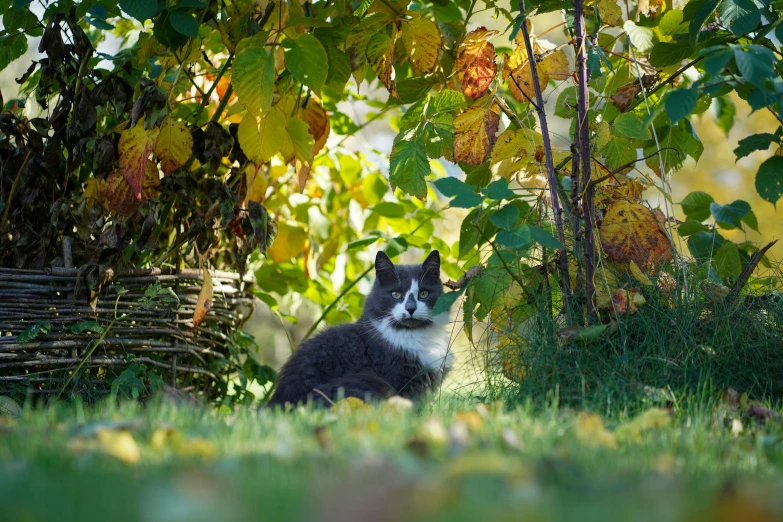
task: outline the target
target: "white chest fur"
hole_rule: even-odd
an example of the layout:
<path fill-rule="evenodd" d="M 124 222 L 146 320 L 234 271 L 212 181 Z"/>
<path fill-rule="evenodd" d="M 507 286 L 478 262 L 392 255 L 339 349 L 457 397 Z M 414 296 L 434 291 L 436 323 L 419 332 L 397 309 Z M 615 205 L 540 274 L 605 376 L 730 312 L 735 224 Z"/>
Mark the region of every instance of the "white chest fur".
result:
<path fill-rule="evenodd" d="M 383 339 L 396 348 L 406 351 L 416 356 L 427 369 L 447 371 L 451 368 L 454 357 L 449 344 L 449 337 L 444 325 L 448 322 L 448 314 L 444 313 L 433 317 L 433 324 L 427 328 L 409 329 L 400 329 L 394 328 L 390 325 L 391 319 L 387 318 L 382 320 L 373 322 L 373 325 Z"/>

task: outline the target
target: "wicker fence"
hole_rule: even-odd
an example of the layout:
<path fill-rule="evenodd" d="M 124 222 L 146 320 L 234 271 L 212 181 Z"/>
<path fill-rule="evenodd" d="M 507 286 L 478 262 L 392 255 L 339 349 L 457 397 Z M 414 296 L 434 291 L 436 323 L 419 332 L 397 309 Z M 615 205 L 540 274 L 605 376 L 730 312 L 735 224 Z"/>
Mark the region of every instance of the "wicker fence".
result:
<path fill-rule="evenodd" d="M 249 289 L 253 278 L 225 272 L 211 272 L 214 291 L 213 303 L 204 321 L 195 328 L 192 319 L 203 281 L 201 270 L 129 270 L 116 273 L 105 269 L 97 279 L 75 269 L 39 271 L 0 268 L 0 393 L 23 388 L 39 394 L 56 393 L 68 382 L 68 394 L 104 393 L 109 390 L 108 382 L 132 363 L 140 363 L 149 368 L 167 384 L 183 389 L 208 392 L 231 368 L 227 346 L 233 331 L 240 328 L 253 311 L 253 299 Z M 150 296 L 150 288 L 158 289 L 159 298 Z"/>

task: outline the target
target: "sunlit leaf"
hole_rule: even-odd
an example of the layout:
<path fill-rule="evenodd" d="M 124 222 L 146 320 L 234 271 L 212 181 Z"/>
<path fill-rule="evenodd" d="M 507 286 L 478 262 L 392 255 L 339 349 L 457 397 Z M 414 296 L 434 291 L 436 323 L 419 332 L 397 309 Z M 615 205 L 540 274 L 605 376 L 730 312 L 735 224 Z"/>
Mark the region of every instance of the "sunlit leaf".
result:
<path fill-rule="evenodd" d="M 141 118 L 133 128 L 122 132 L 118 146 L 119 154 L 119 171 L 128 183 L 136 199 L 140 200 L 148 161 L 151 155 L 159 133 L 159 128 L 144 129 L 144 118 Z"/>
<path fill-rule="evenodd" d="M 467 34 L 457 49 L 457 56 L 454 68 L 458 76 L 464 94 L 468 97 L 475 100 L 484 95 L 497 74 L 497 65 L 495 61 L 495 47 L 487 40 L 495 33 L 484 28 L 480 27 Z"/>
<path fill-rule="evenodd" d="M 329 70 L 328 56 L 320 42 L 312 34 L 304 33 L 294 38 L 289 38 L 284 41 L 286 67 L 295 78 L 318 94 L 326 81 Z"/>
<path fill-rule="evenodd" d="M 500 121 L 499 117 L 495 112 L 478 106 L 474 106 L 454 118 L 454 125 L 455 129 L 453 147 L 455 161 L 467 163 L 473 165 L 479 165 L 483 163 L 492 149 L 496 140 L 496 135 Z"/>
<path fill-rule="evenodd" d="M 161 170 L 167 175 L 171 174 L 186 163 L 192 154 L 193 140 L 190 132 L 184 123 L 179 121 L 174 120 L 168 115 L 161 125 L 157 139 L 154 146 L 154 150 L 155 156 L 161 161 Z"/>
<path fill-rule="evenodd" d="M 258 119 L 249 112 L 245 115 L 239 125 L 237 133 L 240 144 L 245 155 L 253 161 L 259 163 L 266 163 L 279 152 L 286 136 L 284 130 L 286 126 L 286 117 L 279 109 L 273 108 Z"/>
<path fill-rule="evenodd" d="M 367 46 L 366 53 L 367 59 L 369 64 L 381 82 L 393 97 L 398 98 L 395 81 L 395 72 L 393 67 L 395 39 L 389 36 L 384 32 L 379 32 L 370 39 Z"/>
<path fill-rule="evenodd" d="M 622 10 L 615 0 L 596 0 L 595 4 L 600 13 L 602 21 L 606 24 L 612 26 L 618 26 L 622 24 Z"/>
<path fill-rule="evenodd" d="M 401 26 L 403 43 L 411 63 L 417 70 L 423 73 L 431 73 L 436 69 L 438 57 L 442 42 L 439 28 L 436 24 L 416 11 L 409 11 L 410 19 L 402 22 Z"/>
<path fill-rule="evenodd" d="M 673 258 L 673 249 L 661 225 L 653 212 L 642 204 L 625 200 L 617 200 L 606 209 L 604 220 L 600 228 L 601 245 L 608 256 L 617 262 L 628 262 L 633 261 L 641 267 L 660 264 Z"/>

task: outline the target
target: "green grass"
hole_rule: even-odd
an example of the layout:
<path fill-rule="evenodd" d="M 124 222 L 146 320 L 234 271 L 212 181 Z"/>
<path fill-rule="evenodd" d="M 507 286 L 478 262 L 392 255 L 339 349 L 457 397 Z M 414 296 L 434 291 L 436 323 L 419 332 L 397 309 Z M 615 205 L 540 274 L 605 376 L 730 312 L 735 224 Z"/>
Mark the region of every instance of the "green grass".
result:
<path fill-rule="evenodd" d="M 555 406 L 521 405 L 508 411 L 500 403 L 486 407 L 442 397 L 439 404 L 402 412 L 383 405 L 348 411 L 299 410 L 289 414 L 243 409 L 228 417 L 211 409 L 179 409 L 164 403 L 82 406 L 78 403 L 26 409 L 18 418 L 0 417 L 0 521 L 219 521 L 504 520 L 715 520 L 717 514 L 758 510 L 772 520 L 783 517 L 783 429 L 779 423 L 758 424 L 747 416 L 722 406 L 715 393 L 677 403 L 671 423 L 660 428 L 649 422 L 638 431 L 629 428 L 627 415 L 619 409 L 603 408 L 605 428 L 593 417 Z M 731 418 L 743 422 L 743 433 L 730 432 Z M 113 451 L 128 455 L 129 462 L 112 455 Z"/>

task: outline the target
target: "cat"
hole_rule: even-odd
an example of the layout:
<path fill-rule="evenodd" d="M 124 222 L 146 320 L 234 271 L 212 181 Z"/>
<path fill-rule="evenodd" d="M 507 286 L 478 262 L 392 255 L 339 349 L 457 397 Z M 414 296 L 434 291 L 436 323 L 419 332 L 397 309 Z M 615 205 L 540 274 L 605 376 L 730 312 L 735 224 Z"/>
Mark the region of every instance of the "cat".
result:
<path fill-rule="evenodd" d="M 376 279 L 364 305 L 363 312 L 358 321 L 329 328 L 302 343 L 282 368 L 279 379 L 268 406 L 279 406 L 309 402 L 322 405 L 331 403 L 341 397 L 379 400 L 396 394 L 413 400 L 436 390 L 454 362 L 445 325 L 449 322 L 448 311 L 433 316 L 432 310 L 443 290 L 440 272 L 440 254 L 434 249 L 421 265 L 395 265 L 384 252 L 378 252 L 375 261 Z"/>

